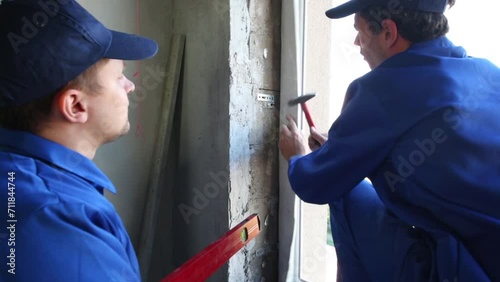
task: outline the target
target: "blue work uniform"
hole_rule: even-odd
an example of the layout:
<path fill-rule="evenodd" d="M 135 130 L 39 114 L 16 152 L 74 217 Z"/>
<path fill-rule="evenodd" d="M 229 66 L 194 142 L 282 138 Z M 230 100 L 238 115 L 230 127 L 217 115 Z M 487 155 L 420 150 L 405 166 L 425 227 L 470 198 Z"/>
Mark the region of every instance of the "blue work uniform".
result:
<path fill-rule="evenodd" d="M 115 188 L 111 182 L 91 160 L 63 146 L 30 133 L 0 129 L 0 227 L 0 281 L 48 281 L 52 282 L 85 281 L 140 281 L 140 272 L 136 256 L 129 237 L 120 219 L 113 206 L 103 195 L 104 188 L 115 194 Z"/>
<path fill-rule="evenodd" d="M 352 82 L 347 91 L 342 112 L 329 131 L 328 140 L 321 148 L 305 156 L 292 158 L 289 162 L 289 178 L 292 188 L 301 199 L 310 203 L 330 205 L 332 225 L 342 276 L 345 281 L 500 281 L 500 69 L 487 60 L 469 57 L 463 48 L 455 46 L 445 36 L 433 40 L 414 44 L 407 50 L 388 59 L 367 74 Z"/>

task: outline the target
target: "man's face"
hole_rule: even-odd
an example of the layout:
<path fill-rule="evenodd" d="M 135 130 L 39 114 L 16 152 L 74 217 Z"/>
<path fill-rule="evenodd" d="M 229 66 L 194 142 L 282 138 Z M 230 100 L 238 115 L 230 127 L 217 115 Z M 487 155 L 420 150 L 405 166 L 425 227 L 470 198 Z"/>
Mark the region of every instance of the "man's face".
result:
<path fill-rule="evenodd" d="M 358 33 L 355 39 L 354 44 L 360 47 L 360 52 L 369 65 L 372 70 L 382 63 L 387 58 L 384 54 L 383 43 L 383 39 L 384 33 L 382 32 L 375 36 L 370 29 L 370 24 L 363 18 L 356 13 L 354 27 Z"/>
<path fill-rule="evenodd" d="M 129 103 L 128 94 L 134 91 L 135 87 L 133 83 L 125 77 L 123 73 L 124 69 L 124 62 L 121 60 L 110 60 L 97 70 L 96 77 L 98 83 L 100 87 L 97 93 L 93 93 L 89 94 L 89 125 L 94 136 L 100 144 L 108 143 L 127 133 L 130 129 L 130 124 L 128 118 L 128 109 Z"/>

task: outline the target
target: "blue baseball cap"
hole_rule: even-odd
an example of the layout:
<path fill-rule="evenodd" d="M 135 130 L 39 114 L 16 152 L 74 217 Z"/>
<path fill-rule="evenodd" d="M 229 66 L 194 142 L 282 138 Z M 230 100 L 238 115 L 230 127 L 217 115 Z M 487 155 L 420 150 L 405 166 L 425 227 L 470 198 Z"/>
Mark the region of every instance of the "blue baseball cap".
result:
<path fill-rule="evenodd" d="M 159 51 L 156 41 L 143 37 L 111 30 L 106 27 L 74 0 L 3 0 L 0 5 L 0 107 L 13 107 L 22 105 L 54 93 L 71 81 L 101 59 L 140 60 L 153 57 Z"/>
<path fill-rule="evenodd" d="M 376 6 L 387 7 L 389 12 L 394 13 L 402 9 L 413 10 L 427 12 L 442 13 L 446 10 L 447 0 L 352 0 L 327 11 L 326 12 L 327 17 L 334 19 L 342 18 L 361 11 L 372 6 Z"/>

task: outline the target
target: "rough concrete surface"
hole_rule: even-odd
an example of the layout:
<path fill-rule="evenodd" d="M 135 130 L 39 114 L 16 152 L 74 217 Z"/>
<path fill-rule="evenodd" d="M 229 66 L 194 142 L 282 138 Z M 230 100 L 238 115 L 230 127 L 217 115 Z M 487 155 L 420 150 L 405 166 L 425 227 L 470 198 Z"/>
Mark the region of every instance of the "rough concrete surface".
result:
<path fill-rule="evenodd" d="M 278 261 L 278 154 L 277 145 L 279 124 L 280 64 L 280 43 L 281 3 L 277 1 L 239 1 L 231 1 L 230 12 L 231 29 L 230 52 L 231 79 L 230 92 L 230 201 L 229 212 L 230 226 L 234 226 L 250 214 L 258 213 L 261 220 L 262 233 L 241 252 L 231 259 L 229 266 L 229 274 L 228 281 L 277 281 L 278 277 L 277 265 Z M 265 104 L 257 100 L 259 94 L 275 95 L 275 108 L 267 108 Z"/>

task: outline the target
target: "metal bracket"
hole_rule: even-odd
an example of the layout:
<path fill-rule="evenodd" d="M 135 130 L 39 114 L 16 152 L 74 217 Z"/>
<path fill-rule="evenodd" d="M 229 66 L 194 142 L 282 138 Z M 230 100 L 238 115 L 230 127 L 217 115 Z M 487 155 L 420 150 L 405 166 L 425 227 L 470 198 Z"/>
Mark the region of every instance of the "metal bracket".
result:
<path fill-rule="evenodd" d="M 264 108 L 275 108 L 275 95 L 263 94 L 259 93 L 257 99 L 257 101 L 262 102 Z"/>

